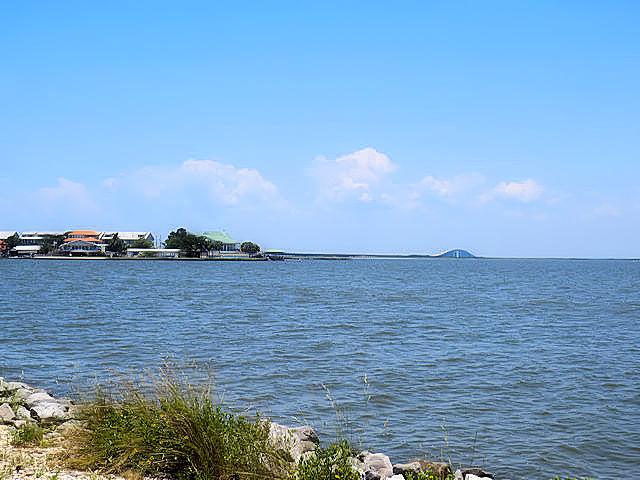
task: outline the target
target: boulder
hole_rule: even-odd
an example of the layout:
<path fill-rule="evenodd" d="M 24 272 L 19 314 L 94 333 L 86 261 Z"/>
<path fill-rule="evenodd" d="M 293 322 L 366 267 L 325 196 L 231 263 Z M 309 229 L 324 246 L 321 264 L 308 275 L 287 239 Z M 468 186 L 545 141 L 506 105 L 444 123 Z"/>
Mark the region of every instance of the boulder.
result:
<path fill-rule="evenodd" d="M 419 473 L 423 471 L 420 462 L 408 462 L 404 464 L 397 464 L 393 465 L 393 474 L 399 474 L 403 475 L 406 473 Z"/>
<path fill-rule="evenodd" d="M 464 476 L 461 470 L 456 470 L 454 474 L 454 480 L 464 480 Z"/>
<path fill-rule="evenodd" d="M 31 420 L 31 416 L 29 411 L 25 407 L 21 405 L 16 411 L 16 416 L 18 420 Z"/>
<path fill-rule="evenodd" d="M 0 407 L 0 423 L 7 423 L 11 422 L 15 419 L 15 415 L 11 407 L 8 403 L 3 403 Z"/>
<path fill-rule="evenodd" d="M 13 392 L 12 397 L 14 401 L 22 403 L 33 393 L 31 390 L 23 388 L 19 388 Z"/>
<path fill-rule="evenodd" d="M 492 474 L 486 472 L 479 468 L 471 468 L 463 471 L 463 480 L 493 480 L 494 478 Z"/>
<path fill-rule="evenodd" d="M 68 414 L 65 408 L 60 404 L 53 402 L 41 402 L 43 403 L 38 403 L 31 407 L 31 416 L 43 422 L 54 422 L 66 420 L 68 418 Z"/>
<path fill-rule="evenodd" d="M 47 392 L 42 391 L 40 392 L 31 393 L 24 401 L 27 406 L 32 408 L 35 405 L 41 403 L 58 403 L 54 398 L 50 396 Z"/>
<path fill-rule="evenodd" d="M 277 447 L 290 453 L 293 460 L 297 463 L 301 458 L 309 455 L 314 451 L 319 441 L 317 434 L 310 426 L 304 426 L 291 428 L 272 422 L 269 425 L 269 436 L 271 443 Z"/>
<path fill-rule="evenodd" d="M 364 480 L 384 480 L 394 476 L 393 467 L 388 456 L 380 453 L 373 454 L 367 451 L 363 451 L 351 462 L 351 466 L 363 476 Z"/>
<path fill-rule="evenodd" d="M 21 382 L 8 382 L 4 385 L 6 385 L 6 389 L 10 391 L 14 391 L 22 388 L 25 389 L 29 390 L 33 390 L 33 388 L 26 384 Z"/>
<path fill-rule="evenodd" d="M 431 472 L 441 479 L 445 479 L 452 472 L 449 464 L 442 462 L 437 462 L 429 461 L 419 458 L 413 458 L 404 464 L 396 464 L 393 468 L 394 474 L 404 474 L 405 472 L 422 473 Z"/>

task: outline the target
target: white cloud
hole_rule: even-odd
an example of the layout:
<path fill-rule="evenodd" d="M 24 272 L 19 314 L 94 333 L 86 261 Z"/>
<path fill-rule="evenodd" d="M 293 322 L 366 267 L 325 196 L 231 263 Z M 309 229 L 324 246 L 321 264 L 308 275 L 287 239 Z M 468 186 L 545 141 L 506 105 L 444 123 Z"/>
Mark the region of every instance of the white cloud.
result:
<path fill-rule="evenodd" d="M 339 157 L 332 161 L 322 157 L 317 157 L 309 173 L 319 182 L 321 197 L 333 201 L 341 201 L 348 197 L 353 196 L 362 201 L 372 201 L 374 197 L 373 190 L 382 180 L 388 174 L 396 170 L 396 166 L 391 162 L 387 155 L 378 152 L 372 148 L 367 148 Z"/>
<path fill-rule="evenodd" d="M 134 195 L 139 195 L 152 199 L 161 199 L 168 196 L 175 200 L 187 203 L 196 203 L 202 201 L 211 204 L 220 204 L 230 206 L 240 206 L 256 209 L 264 207 L 282 206 L 285 202 L 281 198 L 275 185 L 266 179 L 256 169 L 241 168 L 211 160 L 200 160 L 190 159 L 175 167 L 148 166 L 128 174 L 104 180 L 103 185 L 110 189 L 123 189 Z"/>
<path fill-rule="evenodd" d="M 527 203 L 538 199 L 544 190 L 542 186 L 532 179 L 527 179 L 520 182 L 501 182 L 492 189 L 481 196 L 481 200 L 486 202 L 495 199 L 502 199 L 515 200 L 520 202 Z"/>
<path fill-rule="evenodd" d="M 260 173 L 254 169 L 243 168 L 237 169 L 233 166 L 209 160 L 188 160 L 181 166 L 181 172 L 187 183 L 193 183 L 201 185 L 208 189 L 211 195 L 220 199 L 227 205 L 235 205 L 249 198 L 256 200 L 273 200 L 277 195 L 277 189 L 275 185 L 262 177 Z"/>
<path fill-rule="evenodd" d="M 477 186 L 485 183 L 485 177 L 478 173 L 463 173 L 448 179 L 439 179 L 432 176 L 427 176 L 422 179 L 418 187 L 420 187 L 434 193 L 439 196 L 451 199 L 456 196 Z"/>
<path fill-rule="evenodd" d="M 58 178 L 56 187 L 44 187 L 38 190 L 37 194 L 40 199 L 49 202 L 57 203 L 62 201 L 76 208 L 92 207 L 93 203 L 84 184 L 77 183 L 64 178 Z"/>
<path fill-rule="evenodd" d="M 64 178 L 58 178 L 55 186 L 40 188 L 28 197 L 27 200 L 32 203 L 35 209 L 49 218 L 56 215 L 63 215 L 68 222 L 69 220 L 82 223 L 88 222 L 92 222 L 95 215 L 99 214 L 99 210 L 95 196 L 95 192 L 90 192 L 84 184 L 74 182 Z"/>
<path fill-rule="evenodd" d="M 618 217 L 622 215 L 619 209 L 613 205 L 609 203 L 604 203 L 594 209 L 593 214 L 603 216 Z"/>

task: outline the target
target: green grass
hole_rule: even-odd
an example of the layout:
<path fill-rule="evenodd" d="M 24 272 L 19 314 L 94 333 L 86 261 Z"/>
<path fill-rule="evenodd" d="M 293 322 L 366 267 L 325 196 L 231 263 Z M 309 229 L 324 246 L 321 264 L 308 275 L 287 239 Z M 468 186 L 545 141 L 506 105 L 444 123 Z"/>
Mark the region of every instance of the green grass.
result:
<path fill-rule="evenodd" d="M 11 442 L 12 445 L 21 447 L 26 446 L 38 445 L 42 442 L 45 431 L 42 427 L 34 423 L 27 423 L 19 428 L 14 432 L 12 433 Z"/>
<path fill-rule="evenodd" d="M 76 446 L 68 461 L 70 467 L 120 473 L 130 471 L 146 474 L 166 473 L 181 479 L 215 480 L 234 479 L 285 478 L 288 465 L 286 455 L 276 450 L 268 441 L 269 424 L 257 416 L 250 419 L 227 411 L 208 386 L 204 390 L 192 387 L 187 380 L 166 369 L 156 376 L 150 376 L 150 382 L 135 386 L 130 382 L 118 385 L 107 392 L 98 388 L 89 400 L 82 402 L 81 415 L 86 427 L 82 435 L 75 434 L 68 440 Z"/>
<path fill-rule="evenodd" d="M 298 466 L 297 474 L 292 476 L 298 480 L 360 480 L 360 474 L 355 471 L 350 465 L 348 460 L 350 456 L 355 456 L 357 452 L 354 451 L 345 439 L 340 442 L 331 445 L 326 448 L 317 447 L 315 454 L 306 459 L 301 460 Z"/>

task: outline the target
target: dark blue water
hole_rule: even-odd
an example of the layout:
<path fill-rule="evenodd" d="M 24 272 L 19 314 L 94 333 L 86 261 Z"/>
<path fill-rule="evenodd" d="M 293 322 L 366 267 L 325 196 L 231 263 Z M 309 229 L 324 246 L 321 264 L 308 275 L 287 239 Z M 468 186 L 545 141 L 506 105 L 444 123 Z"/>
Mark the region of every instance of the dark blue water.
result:
<path fill-rule="evenodd" d="M 588 475 L 601 479 L 633 477 L 640 467 L 640 261 L 493 260 L 313 261 L 259 262 L 59 261 L 2 260 L 0 264 L 0 374 L 12 380 L 24 375 L 25 381 L 62 393 L 78 380 L 157 367 L 167 353 L 212 368 L 227 401 L 238 407 L 253 406 L 290 424 L 302 416 L 331 438 L 336 418 L 322 384 L 345 410 L 353 436 L 371 450 L 388 453 L 395 464 L 413 456 L 450 457 L 454 464 L 481 464 L 501 478 L 547 479 L 557 474 Z M 362 378 L 367 374 L 368 395 Z"/>

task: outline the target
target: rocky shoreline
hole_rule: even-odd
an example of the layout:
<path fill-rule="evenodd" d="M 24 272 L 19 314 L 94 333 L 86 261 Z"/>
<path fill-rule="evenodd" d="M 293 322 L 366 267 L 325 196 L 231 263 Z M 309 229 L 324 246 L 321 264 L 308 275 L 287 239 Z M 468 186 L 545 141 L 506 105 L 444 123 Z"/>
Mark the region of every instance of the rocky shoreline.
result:
<path fill-rule="evenodd" d="M 61 461 L 64 454 L 62 439 L 75 429 L 82 428 L 82 424 L 78 419 L 79 410 L 72 400 L 65 398 L 56 398 L 46 391 L 21 382 L 7 382 L 0 376 L 0 480 L 36 479 L 59 480 L 118 480 L 122 478 L 116 475 L 106 475 L 93 472 L 82 472 L 66 469 Z M 478 468 L 452 471 L 450 464 L 418 458 L 413 458 L 403 463 L 393 464 L 387 454 L 365 451 L 349 459 L 352 467 L 359 473 L 362 480 L 404 480 L 420 473 L 430 472 L 442 480 L 453 473 L 455 480 L 492 480 L 495 476 Z M 271 422 L 269 436 L 274 445 L 288 452 L 296 463 L 301 459 L 312 456 L 320 439 L 310 426 L 290 427 Z M 15 446 L 11 440 L 19 430 L 30 425 L 35 425 L 45 428 L 47 432 L 38 446 Z"/>

